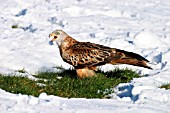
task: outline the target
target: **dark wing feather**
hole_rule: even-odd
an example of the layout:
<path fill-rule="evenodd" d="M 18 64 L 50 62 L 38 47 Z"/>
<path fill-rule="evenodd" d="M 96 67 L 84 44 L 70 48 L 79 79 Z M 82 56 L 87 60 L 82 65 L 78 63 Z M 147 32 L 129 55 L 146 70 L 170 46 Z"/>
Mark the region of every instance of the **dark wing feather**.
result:
<path fill-rule="evenodd" d="M 65 61 L 77 68 L 80 68 L 93 66 L 97 66 L 105 64 L 111 61 L 112 59 L 110 58 L 112 53 L 112 50 L 114 49 L 101 45 L 88 42 L 78 42 L 78 43 L 68 48 L 62 56 L 64 61 Z"/>

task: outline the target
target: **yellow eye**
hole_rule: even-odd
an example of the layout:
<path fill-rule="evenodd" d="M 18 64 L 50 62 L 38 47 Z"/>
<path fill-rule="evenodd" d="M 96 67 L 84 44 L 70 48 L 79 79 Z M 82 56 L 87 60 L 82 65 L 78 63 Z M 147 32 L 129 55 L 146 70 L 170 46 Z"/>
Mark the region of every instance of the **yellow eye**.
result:
<path fill-rule="evenodd" d="M 60 35 L 59 31 L 58 33 L 57 31 L 57 35 Z"/>

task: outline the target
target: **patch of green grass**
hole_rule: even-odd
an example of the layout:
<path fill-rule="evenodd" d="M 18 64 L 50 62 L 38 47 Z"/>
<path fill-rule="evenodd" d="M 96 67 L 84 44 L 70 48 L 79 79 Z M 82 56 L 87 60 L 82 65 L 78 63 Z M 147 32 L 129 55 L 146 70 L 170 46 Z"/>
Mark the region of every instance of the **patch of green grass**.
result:
<path fill-rule="evenodd" d="M 6 76 L 0 75 L 0 88 L 13 93 L 18 93 L 30 95 L 37 96 L 41 93 L 44 92 L 50 95 L 54 95 L 62 97 L 73 98 L 104 98 L 109 94 L 113 92 L 112 88 L 119 84 L 119 83 L 123 83 L 128 82 L 134 78 L 136 78 L 140 76 L 135 72 L 131 70 L 127 69 L 119 70 L 121 69 L 115 69 L 115 70 L 108 72 L 97 71 L 97 77 L 95 77 L 80 79 L 76 76 L 76 74 L 75 70 L 63 70 L 65 71 L 59 73 L 47 72 L 42 72 L 36 75 L 33 76 L 39 79 L 35 81 L 29 79 L 25 77 L 15 76 Z"/>
<path fill-rule="evenodd" d="M 11 28 L 15 29 L 20 27 L 16 24 L 14 25 L 12 25 Z"/>
<path fill-rule="evenodd" d="M 0 75 L 0 88 L 5 90 L 9 92 L 18 94 L 18 93 L 31 95 L 36 96 L 40 95 L 38 94 L 41 93 L 41 88 L 43 87 L 38 86 L 35 81 L 29 79 L 25 77 L 17 76 L 6 76 Z"/>
<path fill-rule="evenodd" d="M 170 90 L 170 83 L 166 84 L 165 84 L 160 87 L 160 88 L 164 88 L 168 90 L 169 88 Z"/>
<path fill-rule="evenodd" d="M 26 71 L 23 67 L 22 69 L 17 70 L 17 72 L 22 73 L 26 73 Z"/>

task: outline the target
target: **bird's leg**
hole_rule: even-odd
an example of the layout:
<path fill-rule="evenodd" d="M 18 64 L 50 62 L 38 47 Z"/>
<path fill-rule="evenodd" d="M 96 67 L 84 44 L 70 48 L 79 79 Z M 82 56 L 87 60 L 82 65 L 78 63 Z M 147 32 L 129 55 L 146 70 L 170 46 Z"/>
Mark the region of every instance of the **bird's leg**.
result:
<path fill-rule="evenodd" d="M 77 69 L 76 68 L 77 76 L 81 78 L 92 77 L 96 75 L 94 70 L 92 70 L 86 67 L 87 68 Z"/>

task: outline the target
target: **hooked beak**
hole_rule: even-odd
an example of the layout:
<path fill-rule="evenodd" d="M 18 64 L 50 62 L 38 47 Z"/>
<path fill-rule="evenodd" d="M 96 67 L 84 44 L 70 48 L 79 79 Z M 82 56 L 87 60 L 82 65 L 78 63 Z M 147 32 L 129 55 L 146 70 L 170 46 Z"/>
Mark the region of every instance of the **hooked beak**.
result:
<path fill-rule="evenodd" d="M 51 33 L 50 35 L 49 33 L 49 38 L 53 41 L 58 37 L 53 33 Z"/>
<path fill-rule="evenodd" d="M 54 45 L 53 42 L 55 39 L 54 40 L 55 35 L 56 34 L 53 33 L 49 34 L 49 43 L 50 45 Z"/>

